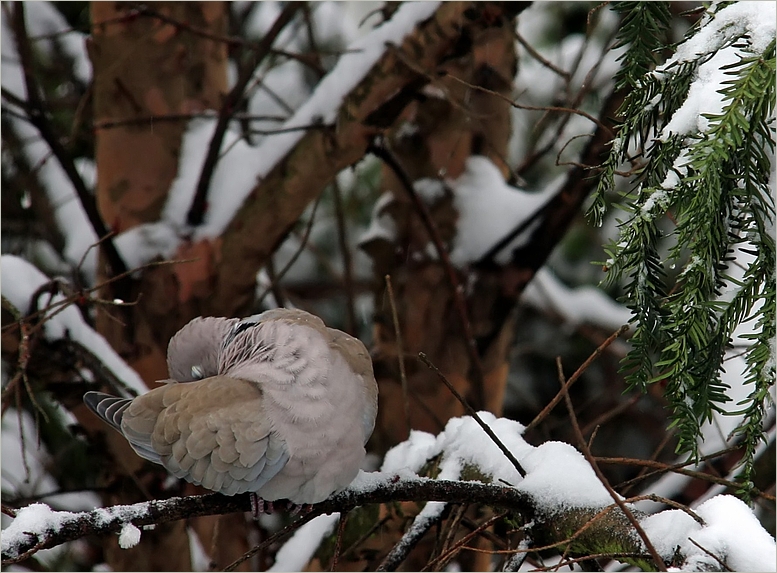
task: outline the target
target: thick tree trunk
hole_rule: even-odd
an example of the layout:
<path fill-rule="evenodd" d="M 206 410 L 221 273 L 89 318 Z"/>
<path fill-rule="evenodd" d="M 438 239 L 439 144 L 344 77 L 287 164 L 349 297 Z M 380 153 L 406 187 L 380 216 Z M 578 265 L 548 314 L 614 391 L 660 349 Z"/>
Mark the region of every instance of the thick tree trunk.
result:
<path fill-rule="evenodd" d="M 151 17 L 135 15 L 132 6 L 110 2 L 91 3 L 92 31 L 89 52 L 94 68 L 94 120 L 96 128 L 97 199 L 99 211 L 108 228 L 118 233 L 158 219 L 177 171 L 186 119 L 171 118 L 220 107 L 222 95 L 227 92 L 226 65 L 226 45 Z M 177 312 L 168 316 L 168 322 L 150 324 L 142 304 L 121 312 L 121 323 L 114 318 L 117 310 L 98 307 L 97 328 L 150 386 L 167 378 L 165 351 L 168 338 L 195 313 Z M 113 570 L 191 570 L 189 542 L 184 521 L 143 533 L 144 542 L 130 550 L 120 550 L 115 538 L 106 543 L 106 560 Z M 166 472 L 141 461 L 118 434 L 105 429 L 108 449 L 113 455 L 115 476 L 109 479 L 120 485 L 106 495 L 105 504 L 132 503 L 149 496 L 163 497 L 172 493 L 161 491 Z M 225 34 L 227 18 L 224 2 L 161 2 L 152 7 L 163 15 L 215 35 Z M 144 279 L 120 293 L 109 287 L 102 296 L 147 297 Z M 194 529 L 212 530 L 216 517 L 193 522 Z M 240 555 L 246 544 L 230 553 Z"/>

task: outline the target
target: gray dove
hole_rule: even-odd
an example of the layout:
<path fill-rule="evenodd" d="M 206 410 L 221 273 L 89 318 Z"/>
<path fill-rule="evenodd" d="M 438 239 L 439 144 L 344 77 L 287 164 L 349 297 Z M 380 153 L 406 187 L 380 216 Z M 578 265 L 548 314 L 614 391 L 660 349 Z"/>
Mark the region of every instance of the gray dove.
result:
<path fill-rule="evenodd" d="M 209 317 L 193 319 L 171 339 L 168 349 L 168 367 L 171 378 L 166 384 L 130 400 L 99 392 L 87 392 L 83 398 L 87 406 L 124 436 L 139 456 L 164 466 L 177 477 L 227 495 L 250 492 L 254 513 L 264 511 L 264 504 L 285 498 L 297 505 L 315 504 L 346 488 L 355 477 L 365 456 L 365 445 L 374 428 L 377 411 L 377 388 L 368 351 L 359 340 L 339 330 L 326 327 L 320 318 L 300 310 L 276 309 L 241 320 Z"/>

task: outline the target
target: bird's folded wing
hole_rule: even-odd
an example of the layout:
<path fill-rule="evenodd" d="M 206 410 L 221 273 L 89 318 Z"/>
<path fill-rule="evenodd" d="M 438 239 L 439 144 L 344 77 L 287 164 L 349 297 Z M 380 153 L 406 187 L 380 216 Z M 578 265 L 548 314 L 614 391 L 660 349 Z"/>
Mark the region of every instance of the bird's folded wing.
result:
<path fill-rule="evenodd" d="M 244 380 L 220 376 L 216 376 L 201 381 L 163 386 L 135 399 L 123 413 L 121 424 L 122 431 L 139 455 L 160 463 L 176 476 L 204 487 L 230 495 L 259 489 L 280 471 L 288 461 L 289 455 L 283 439 L 272 431 L 271 422 L 264 416 L 261 390 L 257 385 Z M 151 450 L 158 459 L 153 459 L 146 454 Z"/>

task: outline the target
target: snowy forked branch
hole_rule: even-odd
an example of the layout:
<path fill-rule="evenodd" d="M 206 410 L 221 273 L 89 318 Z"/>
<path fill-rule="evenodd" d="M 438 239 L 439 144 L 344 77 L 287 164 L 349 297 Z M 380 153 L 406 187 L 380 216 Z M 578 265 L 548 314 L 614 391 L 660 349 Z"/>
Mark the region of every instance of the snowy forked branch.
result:
<path fill-rule="evenodd" d="M 716 496 L 692 511 L 681 507 L 646 516 L 634 506 L 644 495 L 615 504 L 583 456 L 568 444 L 552 441 L 534 448 L 522 440 L 520 424 L 481 411 L 479 415 L 520 460 L 527 472 L 523 479 L 471 417 L 453 418 L 438 436 L 414 431 L 409 439 L 388 452 L 381 472 L 361 473 L 347 490 L 313 506 L 312 510 L 225 568 L 231 570 L 270 544 L 283 539 L 323 514 L 339 513 L 343 522 L 369 520 L 372 504 L 426 503 L 416 520 L 420 529 L 424 521 L 432 522 L 449 505 L 489 507 L 506 512 L 490 520 L 503 520 L 524 534 L 520 552 L 556 548 L 568 560 L 583 556 L 604 555 L 648 569 L 677 566 L 693 570 L 762 570 L 771 568 L 775 555 L 775 543 L 745 504 L 732 496 Z M 140 528 L 200 516 L 250 511 L 249 495 L 228 496 L 209 494 L 101 508 L 86 512 L 57 512 L 42 504 L 34 504 L 18 511 L 12 524 L 2 534 L 2 564 L 20 563 L 36 552 L 87 536 L 119 533 L 119 545 L 127 549 L 140 541 Z M 654 562 L 632 523 L 619 506 L 628 502 L 630 511 L 650 539 L 661 562 Z M 390 552 L 404 558 L 403 544 L 412 546 L 415 522 Z M 304 531 L 308 548 L 320 547 L 327 530 L 319 528 L 315 540 L 309 530 Z M 283 563 L 278 552 L 276 566 L 290 571 L 303 565 Z M 415 473 L 436 473 L 436 479 L 420 477 Z M 341 516 L 360 514 L 351 521 Z"/>
<path fill-rule="evenodd" d="M 40 550 L 49 548 L 90 535 L 102 535 L 126 531 L 129 525 L 136 527 L 155 525 L 192 517 L 251 511 L 249 496 L 245 494 L 230 497 L 219 494 L 209 494 L 199 496 L 177 497 L 161 501 L 157 500 L 130 505 L 99 508 L 92 511 L 79 513 L 54 511 L 44 504 L 34 504 L 18 511 L 14 523 L 2 533 L 2 565 L 20 562 Z M 487 484 L 418 478 L 400 479 L 399 475 L 381 475 L 380 479 L 370 474 L 370 487 L 359 489 L 349 489 L 315 506 L 295 523 L 296 528 L 318 516 L 335 512 L 345 512 L 366 504 L 402 501 L 439 501 L 455 503 L 481 503 L 515 511 L 524 515 L 531 515 L 535 509 L 530 497 L 510 487 Z"/>

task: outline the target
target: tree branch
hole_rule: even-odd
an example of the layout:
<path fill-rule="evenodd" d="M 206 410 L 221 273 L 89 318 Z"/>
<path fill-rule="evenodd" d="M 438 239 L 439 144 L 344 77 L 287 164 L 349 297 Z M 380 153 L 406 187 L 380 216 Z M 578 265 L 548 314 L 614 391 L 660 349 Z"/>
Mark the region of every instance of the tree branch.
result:
<path fill-rule="evenodd" d="M 445 271 L 452 290 L 452 294 L 464 337 L 468 355 L 472 365 L 475 410 L 485 408 L 484 372 L 472 329 L 463 289 L 456 271 L 452 263 L 447 249 L 441 239 L 428 208 L 416 193 L 409 176 L 392 152 L 384 146 L 372 144 L 368 148 L 369 152 L 379 158 L 393 171 L 411 200 L 422 221 L 433 243 Z"/>
<path fill-rule="evenodd" d="M 30 123 L 37 128 L 41 136 L 49 146 L 74 188 L 77 196 L 98 238 L 104 240 L 110 233 L 99 214 L 93 194 L 88 190 L 75 165 L 70 154 L 60 142 L 49 121 L 46 108 L 40 94 L 40 88 L 33 72 L 33 57 L 26 28 L 23 2 L 16 2 L 13 12 L 13 31 L 24 77 L 27 99 L 25 107 Z M 103 243 L 104 251 L 113 275 L 127 272 L 127 267 L 111 239 L 107 238 Z M 4 97 L 8 98 L 8 92 L 3 92 Z"/>
<path fill-rule="evenodd" d="M 221 261 L 218 267 L 215 293 L 208 311 L 220 315 L 236 315 L 250 310 L 255 289 L 256 273 L 307 206 L 340 171 L 363 157 L 370 142 L 388 125 L 392 124 L 421 87 L 429 82 L 427 78 L 405 64 L 404 59 L 411 60 L 422 69 L 434 70 L 449 56 L 460 38 L 497 24 L 501 20 L 496 16 L 512 8 L 506 3 L 476 2 L 450 2 L 441 4 L 433 16 L 417 25 L 416 30 L 407 35 L 399 48 L 386 51 L 363 78 L 344 98 L 336 120 L 336 129 L 316 130 L 306 133 L 272 168 L 252 190 L 222 236 Z"/>
<path fill-rule="evenodd" d="M 644 555 L 637 539 L 630 534 L 629 524 L 616 506 L 600 511 L 589 508 L 569 508 L 559 515 L 558 508 L 544 510 L 540 501 L 515 488 L 502 485 L 421 478 L 403 479 L 391 474 L 369 474 L 370 485 L 347 490 L 313 506 L 312 510 L 286 529 L 276 540 L 294 531 L 301 525 L 320 515 L 336 512 L 347 512 L 364 505 L 405 501 L 418 502 L 432 501 L 486 505 L 518 514 L 527 523 L 533 520 L 532 535 L 557 543 L 569 542 L 566 532 L 584 527 L 587 533 L 577 540 L 577 550 L 583 542 L 594 553 L 606 547 L 610 550 Z M 200 496 L 178 497 L 135 504 L 102 508 L 80 513 L 52 512 L 43 505 L 19 510 L 15 521 L 2 534 L 2 564 L 7 565 L 22 561 L 41 549 L 51 548 L 86 536 L 119 533 L 127 523 L 139 527 L 201 516 L 252 511 L 248 493 L 229 497 L 215 493 Z M 594 514 L 599 517 L 591 523 Z"/>
<path fill-rule="evenodd" d="M 216 127 L 205 158 L 192 202 L 187 217 L 188 224 L 194 226 L 201 224 L 204 216 L 209 186 L 219 158 L 222 143 L 230 120 L 244 94 L 245 89 L 253 76 L 254 71 L 271 51 L 272 45 L 279 34 L 303 6 L 304 2 L 289 2 L 276 20 L 272 27 L 262 39 L 253 51 L 251 63 L 245 62 L 241 68 L 236 84 L 226 97 L 222 105 Z"/>
<path fill-rule="evenodd" d="M 214 493 L 200 496 L 178 497 L 122 506 L 116 506 L 78 513 L 58 512 L 54 514 L 59 527 L 45 527 L 37 531 L 24 531 L 32 528 L 24 524 L 6 529 L 2 539 L 2 561 L 4 565 L 18 562 L 30 552 L 53 547 L 90 535 L 101 535 L 119 532 L 128 522 L 138 527 L 200 516 L 252 511 L 248 494 L 229 496 Z M 534 513 L 534 503 L 528 495 L 510 487 L 480 483 L 437 480 L 423 478 L 392 481 L 392 476 L 385 475 L 386 479 L 367 489 L 347 490 L 317 505 L 303 518 L 306 522 L 317 516 L 334 512 L 345 512 L 366 504 L 402 501 L 445 501 L 455 503 L 478 503 L 530 514 Z M 24 518 L 24 510 L 19 510 L 19 518 Z"/>

